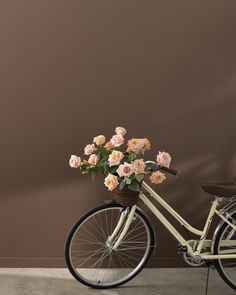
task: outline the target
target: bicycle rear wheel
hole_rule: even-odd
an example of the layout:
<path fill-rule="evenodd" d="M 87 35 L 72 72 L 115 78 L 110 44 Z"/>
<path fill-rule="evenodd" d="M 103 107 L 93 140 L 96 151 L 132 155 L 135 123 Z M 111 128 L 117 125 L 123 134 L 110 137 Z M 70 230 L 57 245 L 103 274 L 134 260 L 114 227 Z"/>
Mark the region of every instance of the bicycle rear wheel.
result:
<path fill-rule="evenodd" d="M 85 215 L 75 224 L 70 233 L 67 240 L 65 250 L 65 255 L 68 268 L 74 277 L 80 282 L 88 286 L 99 289 L 114 288 L 127 282 L 137 275 L 142 269 L 148 260 L 152 251 L 154 244 L 154 236 L 151 225 L 143 213 L 137 208 L 128 231 L 117 249 L 112 251 L 107 242 L 109 237 L 113 232 L 120 218 L 121 213 L 126 209 L 120 205 L 116 204 L 108 204 L 94 209 L 90 211 Z M 125 223 L 125 221 L 117 235 L 116 241 Z"/>
<path fill-rule="evenodd" d="M 232 252 L 230 253 L 235 255 L 236 251 L 236 232 L 225 222 L 220 229 L 217 235 L 214 246 L 214 254 L 220 254 L 224 253 L 224 250 Z M 219 274 L 228 285 L 235 290 L 236 290 L 236 259 L 219 259 L 215 261 L 215 265 L 217 270 Z M 226 241 L 232 241 L 231 246 L 226 244 Z M 236 220 L 236 213 L 232 215 L 232 219 Z"/>

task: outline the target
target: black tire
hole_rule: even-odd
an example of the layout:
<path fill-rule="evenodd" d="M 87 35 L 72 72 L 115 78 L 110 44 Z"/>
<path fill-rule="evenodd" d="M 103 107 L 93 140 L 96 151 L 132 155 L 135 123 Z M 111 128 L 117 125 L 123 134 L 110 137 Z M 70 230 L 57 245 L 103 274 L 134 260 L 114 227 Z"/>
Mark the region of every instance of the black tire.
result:
<path fill-rule="evenodd" d="M 214 261 L 215 265 L 215 266 L 219 274 L 226 284 L 228 284 L 232 289 L 236 290 L 236 281 L 233 283 L 226 275 L 224 271 L 222 266 L 221 261 L 220 259 Z M 226 229 L 229 225 L 225 222 L 226 223 L 223 223 L 216 237 L 214 245 L 214 254 L 216 255 L 218 254 L 219 244 L 220 241 Z M 232 215 L 233 220 L 234 219 L 236 219 L 236 213 Z"/>
<path fill-rule="evenodd" d="M 92 215 L 97 212 L 104 209 L 117 207 L 120 208 L 126 208 L 118 204 L 106 204 L 104 205 L 103 205 L 93 209 L 88 212 L 77 221 L 72 228 L 70 232 L 66 241 L 65 250 L 65 258 L 67 266 L 69 270 L 76 280 L 85 285 L 96 289 L 106 289 L 113 288 L 117 287 L 126 283 L 132 279 L 141 272 L 141 271 L 144 267 L 149 259 L 152 252 L 155 246 L 155 238 L 152 227 L 149 221 L 139 208 L 136 209 L 135 213 L 141 217 L 145 222 L 149 231 L 151 240 L 151 245 L 148 250 L 148 254 L 146 255 L 146 259 L 145 259 L 140 267 L 129 277 L 123 280 L 118 283 L 107 286 L 101 285 L 95 285 L 85 280 L 80 276 L 77 273 L 74 269 L 71 262 L 70 255 L 70 246 L 74 235 L 77 230 L 78 227 L 91 215 Z"/>

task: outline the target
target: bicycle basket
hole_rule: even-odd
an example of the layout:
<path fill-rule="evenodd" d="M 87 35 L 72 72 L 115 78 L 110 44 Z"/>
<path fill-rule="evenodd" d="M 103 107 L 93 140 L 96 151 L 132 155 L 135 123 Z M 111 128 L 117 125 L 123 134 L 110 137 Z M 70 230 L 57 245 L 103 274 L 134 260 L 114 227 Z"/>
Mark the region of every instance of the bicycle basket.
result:
<path fill-rule="evenodd" d="M 125 188 L 121 190 L 118 188 L 117 188 L 110 192 L 111 194 L 111 198 L 118 203 L 126 207 L 130 207 L 134 205 L 138 202 L 139 194 L 139 192 L 135 191 L 131 191 L 131 190 L 125 187 Z"/>

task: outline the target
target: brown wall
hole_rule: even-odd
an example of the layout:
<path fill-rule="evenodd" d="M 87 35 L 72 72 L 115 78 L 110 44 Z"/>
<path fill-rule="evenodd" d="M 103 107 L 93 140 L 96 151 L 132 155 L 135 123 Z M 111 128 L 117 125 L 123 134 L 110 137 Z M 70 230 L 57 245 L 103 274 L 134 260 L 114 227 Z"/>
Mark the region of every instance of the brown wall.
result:
<path fill-rule="evenodd" d="M 153 158 L 159 149 L 169 151 L 174 159 L 173 164 L 183 172 L 177 180 L 170 176 L 166 183 L 157 187 L 160 194 L 196 226 L 202 227 L 211 200 L 200 188 L 201 181 L 210 180 L 235 180 L 236 155 L 235 151 L 236 95 L 236 34 L 235 1 L 159 1 L 155 0 L 141 1 L 88 1 L 74 1 L 50 0 L 44 1 L 0 0 L 0 126 L 1 142 L 0 165 L 0 266 L 64 266 L 63 255 L 64 241 L 70 228 L 77 218 L 87 210 L 101 203 L 108 195 L 100 180 L 91 184 L 90 178 L 82 177 L 79 171 L 68 168 L 68 159 L 71 153 L 82 154 L 83 148 L 96 134 L 103 133 L 110 137 L 117 125 L 127 127 L 130 137 L 137 136 L 150 138 L 153 148 L 148 157 Z M 152 265 L 169 266 L 182 264 L 176 253 L 176 243 L 158 222 L 157 231 L 159 242 L 156 258 L 152 259 Z"/>

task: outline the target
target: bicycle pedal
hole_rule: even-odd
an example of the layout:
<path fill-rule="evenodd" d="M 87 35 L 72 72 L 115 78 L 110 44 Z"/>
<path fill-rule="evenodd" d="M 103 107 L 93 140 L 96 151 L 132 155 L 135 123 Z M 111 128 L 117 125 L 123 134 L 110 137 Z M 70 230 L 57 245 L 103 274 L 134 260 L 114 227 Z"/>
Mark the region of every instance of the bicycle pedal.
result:
<path fill-rule="evenodd" d="M 177 247 L 177 253 L 180 253 L 178 254 L 182 253 L 186 253 L 188 249 L 187 246 L 186 246 L 179 244 Z"/>

